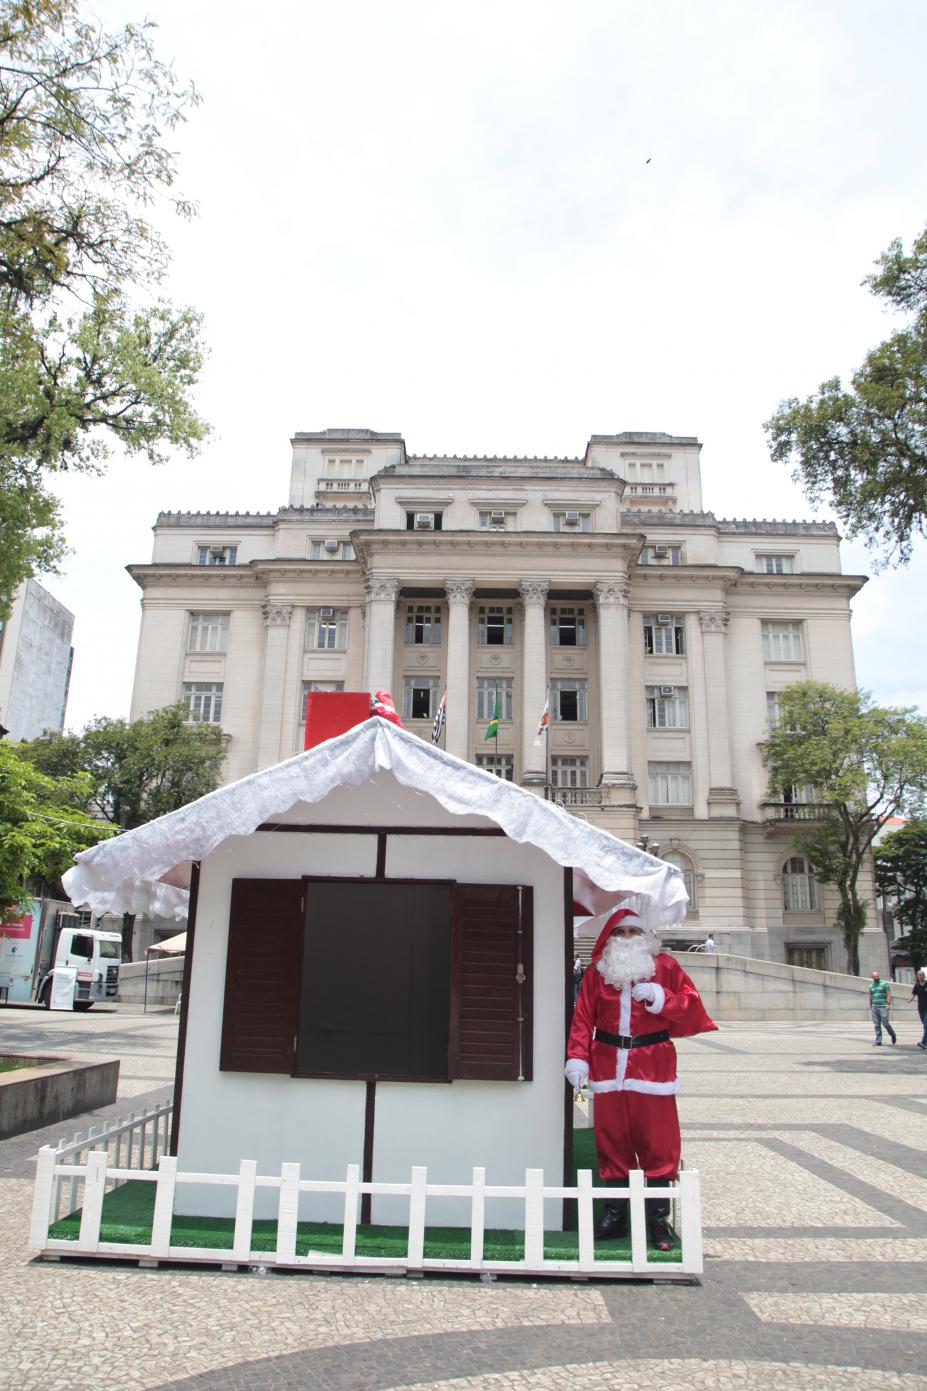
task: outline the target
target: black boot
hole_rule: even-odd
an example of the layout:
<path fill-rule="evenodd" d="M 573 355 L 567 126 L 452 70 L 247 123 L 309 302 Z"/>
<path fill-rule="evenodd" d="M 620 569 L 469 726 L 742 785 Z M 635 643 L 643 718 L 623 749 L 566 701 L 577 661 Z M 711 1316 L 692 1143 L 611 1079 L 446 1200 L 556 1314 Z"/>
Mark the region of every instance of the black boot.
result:
<path fill-rule="evenodd" d="M 595 1227 L 594 1234 L 597 1239 L 604 1240 L 623 1238 L 627 1236 L 629 1223 L 629 1202 L 626 1198 L 617 1200 L 605 1200 L 602 1220 Z"/>
<path fill-rule="evenodd" d="M 652 1198 L 646 1200 L 648 1233 L 651 1244 L 659 1251 L 671 1251 L 674 1247 L 675 1243 L 669 1223 L 671 1205 L 669 1198 Z M 647 1184 L 653 1186 L 664 1186 L 669 1180 L 657 1178 L 646 1178 Z"/>

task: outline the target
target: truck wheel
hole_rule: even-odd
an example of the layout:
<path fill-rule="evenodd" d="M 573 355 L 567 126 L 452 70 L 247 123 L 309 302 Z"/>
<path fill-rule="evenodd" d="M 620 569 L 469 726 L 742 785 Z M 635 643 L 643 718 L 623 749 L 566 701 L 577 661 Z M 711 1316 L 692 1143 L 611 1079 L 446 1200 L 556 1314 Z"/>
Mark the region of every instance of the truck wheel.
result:
<path fill-rule="evenodd" d="M 75 1001 L 73 1007 L 75 1011 L 85 1012 L 92 1008 L 93 1001 Z"/>

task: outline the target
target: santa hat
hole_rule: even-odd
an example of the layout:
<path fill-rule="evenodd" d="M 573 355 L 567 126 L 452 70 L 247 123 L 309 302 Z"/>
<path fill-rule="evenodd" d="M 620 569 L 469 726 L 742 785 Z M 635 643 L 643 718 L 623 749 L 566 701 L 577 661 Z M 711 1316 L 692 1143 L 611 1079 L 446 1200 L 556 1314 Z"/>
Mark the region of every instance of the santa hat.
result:
<path fill-rule="evenodd" d="M 642 933 L 650 951 L 654 954 L 660 950 L 660 941 L 656 932 L 646 926 L 639 913 L 632 908 L 620 908 L 608 915 L 596 942 L 591 957 L 591 962 L 595 963 L 602 955 L 614 928 L 622 923 L 628 926 L 636 928 Z"/>
<path fill-rule="evenodd" d="M 369 714 L 379 716 L 403 728 L 390 693 L 383 691 L 378 691 L 371 697 Z"/>

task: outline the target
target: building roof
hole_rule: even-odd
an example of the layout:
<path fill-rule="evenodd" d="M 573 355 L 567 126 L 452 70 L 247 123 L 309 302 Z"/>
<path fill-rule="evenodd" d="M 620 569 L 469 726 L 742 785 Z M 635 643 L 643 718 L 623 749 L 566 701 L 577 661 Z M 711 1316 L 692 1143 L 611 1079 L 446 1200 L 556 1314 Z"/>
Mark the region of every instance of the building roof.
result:
<path fill-rule="evenodd" d="M 484 818 L 518 843 L 534 845 L 558 864 L 577 870 L 578 890 L 592 911 L 602 911 L 609 904 L 625 903 L 636 908 L 653 927 L 682 921 L 687 901 L 681 871 L 519 787 L 482 770 L 381 719 L 374 718 L 291 759 L 216 790 L 180 809 L 80 853 L 62 881 L 72 902 L 95 911 L 184 917 L 187 907 L 186 881 L 191 861 L 204 859 L 229 837 L 247 835 L 299 803 L 317 803 L 339 786 L 356 786 L 384 773 L 432 798 L 453 815 Z"/>

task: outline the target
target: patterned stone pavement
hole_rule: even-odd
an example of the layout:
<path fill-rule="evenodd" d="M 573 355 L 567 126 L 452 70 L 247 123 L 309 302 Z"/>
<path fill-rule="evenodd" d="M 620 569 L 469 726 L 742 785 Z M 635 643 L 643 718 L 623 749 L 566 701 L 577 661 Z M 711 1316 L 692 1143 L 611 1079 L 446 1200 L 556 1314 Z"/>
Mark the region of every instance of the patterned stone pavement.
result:
<path fill-rule="evenodd" d="M 32 1163 L 39 1144 L 94 1123 L 97 1114 L 0 1144 L 0 1387 L 16 1391 L 479 1391 L 658 1391 L 799 1391 L 927 1391 L 927 1056 L 917 1050 L 913 1010 L 909 1024 L 900 1010 L 899 1047 L 871 1050 L 868 1023 L 832 1025 L 729 1024 L 709 1038 L 680 1045 L 681 1111 L 687 1164 L 702 1173 L 707 1268 L 701 1284 L 415 1280 L 217 1272 L 196 1267 L 143 1270 L 128 1264 L 36 1261 L 26 1247 Z M 160 1098 L 169 1086 L 177 1025 L 172 1016 L 124 1008 L 77 1017 L 0 1009 L 0 1051 L 78 1052 L 123 1058 L 117 1115 Z"/>

